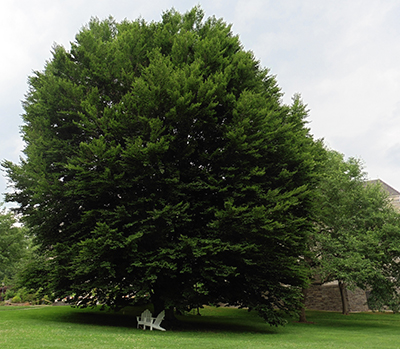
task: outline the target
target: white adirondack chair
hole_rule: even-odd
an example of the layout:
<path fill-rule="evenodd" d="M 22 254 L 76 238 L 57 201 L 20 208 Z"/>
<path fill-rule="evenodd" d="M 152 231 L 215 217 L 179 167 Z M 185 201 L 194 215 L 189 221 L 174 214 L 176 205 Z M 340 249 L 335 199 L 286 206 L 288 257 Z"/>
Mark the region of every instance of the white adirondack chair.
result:
<path fill-rule="evenodd" d="M 137 328 L 139 328 L 139 325 L 142 325 L 144 331 L 146 328 L 146 326 L 149 326 L 151 330 L 151 327 L 154 320 L 153 316 L 152 318 L 152 313 L 147 309 L 140 315 L 142 316 L 137 316 Z"/>
<path fill-rule="evenodd" d="M 163 320 L 165 316 L 165 312 L 164 310 L 158 314 L 157 318 L 155 318 L 153 323 L 150 326 L 150 330 L 153 330 L 153 328 L 162 331 L 166 331 L 165 329 L 160 326 L 160 325 Z"/>

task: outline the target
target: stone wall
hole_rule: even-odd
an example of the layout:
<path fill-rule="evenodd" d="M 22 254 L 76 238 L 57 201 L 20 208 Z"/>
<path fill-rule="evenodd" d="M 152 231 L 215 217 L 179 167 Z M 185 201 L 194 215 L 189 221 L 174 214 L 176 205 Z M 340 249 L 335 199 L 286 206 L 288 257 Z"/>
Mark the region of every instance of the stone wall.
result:
<path fill-rule="evenodd" d="M 330 284 L 318 285 L 313 285 L 309 288 L 305 302 L 306 307 L 307 309 L 331 311 L 342 311 L 342 305 L 340 293 L 339 288 L 337 283 L 328 283 Z M 347 290 L 350 310 L 351 312 L 368 311 L 369 309 L 366 304 L 367 300 L 365 292 L 360 289 L 357 289 L 353 291 Z"/>

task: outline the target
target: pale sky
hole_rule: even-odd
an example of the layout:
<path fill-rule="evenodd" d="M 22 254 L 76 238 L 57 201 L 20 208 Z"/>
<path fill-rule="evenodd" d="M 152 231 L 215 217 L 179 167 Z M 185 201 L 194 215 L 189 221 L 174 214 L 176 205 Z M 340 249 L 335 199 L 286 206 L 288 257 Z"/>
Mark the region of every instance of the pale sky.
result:
<path fill-rule="evenodd" d="M 1 75 L 0 96 L 0 158 L 18 162 L 23 146 L 19 131 L 22 111 L 21 103 L 28 88 L 27 79 L 33 70 L 43 70 L 46 61 L 51 58 L 51 49 L 54 43 L 60 44 L 69 49 L 69 44 L 81 28 L 93 17 L 104 19 L 111 15 L 118 21 L 125 19 L 134 20 L 141 17 L 148 21 L 159 21 L 163 11 L 174 8 L 183 13 L 199 4 L 206 13 L 206 17 L 214 15 L 232 24 L 234 33 L 238 34 L 245 49 L 253 51 L 256 58 L 275 75 L 284 95 L 284 100 L 287 104 L 295 93 L 301 94 L 310 111 L 309 126 L 316 138 L 323 138 L 328 146 L 346 155 L 363 159 L 370 179 L 380 178 L 400 192 L 400 0 L 205 0 L 201 1 L 181 0 L 111 0 L 3 0 L 0 6 L 2 17 L 0 28 L 2 33 L 0 63 Z M 6 192 L 6 179 L 0 176 L 0 193 Z"/>

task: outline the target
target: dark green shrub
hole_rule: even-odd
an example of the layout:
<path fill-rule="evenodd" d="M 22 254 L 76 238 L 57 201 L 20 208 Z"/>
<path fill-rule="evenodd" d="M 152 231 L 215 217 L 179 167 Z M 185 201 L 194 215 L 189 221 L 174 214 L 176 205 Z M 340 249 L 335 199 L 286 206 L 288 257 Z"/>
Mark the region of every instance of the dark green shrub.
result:
<path fill-rule="evenodd" d="M 26 287 L 23 287 L 17 290 L 16 295 L 20 297 L 21 301 L 23 302 L 27 301 L 27 298 L 29 293 Z"/>
<path fill-rule="evenodd" d="M 14 290 L 10 288 L 11 289 L 7 289 L 5 294 L 4 299 L 7 300 L 12 299 L 16 294 Z"/>
<path fill-rule="evenodd" d="M 28 293 L 30 294 L 26 294 L 23 300 L 24 302 L 28 302 L 32 304 L 37 304 L 38 302 L 37 295 L 34 293 Z"/>

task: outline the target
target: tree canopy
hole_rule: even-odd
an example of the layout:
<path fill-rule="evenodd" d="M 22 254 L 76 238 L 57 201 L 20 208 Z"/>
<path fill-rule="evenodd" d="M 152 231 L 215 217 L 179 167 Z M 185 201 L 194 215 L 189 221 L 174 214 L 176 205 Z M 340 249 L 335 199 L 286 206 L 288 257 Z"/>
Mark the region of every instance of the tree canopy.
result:
<path fill-rule="evenodd" d="M 74 295 L 83 306 L 96 302 L 116 307 L 128 302 L 139 302 L 150 298 L 157 309 L 175 307 L 185 309 L 203 304 L 224 303 L 257 309 L 267 322 L 276 325 L 284 322 L 277 308 L 289 313 L 299 308 L 300 291 L 308 277 L 301 259 L 307 248 L 307 238 L 313 223 L 309 218 L 312 207 L 317 145 L 306 126 L 307 111 L 300 98 L 295 96 L 291 105 L 284 105 L 275 78 L 262 68 L 251 52 L 245 50 L 229 25 L 216 18 L 205 19 L 201 9 L 194 8 L 183 15 L 173 10 L 164 13 L 160 22 L 147 23 L 142 19 L 117 23 L 111 18 L 101 21 L 95 18 L 77 34 L 70 50 L 56 45 L 44 71 L 37 71 L 29 80 L 29 90 L 25 99 L 22 132 L 26 145 L 21 163 L 2 162 L 15 189 L 6 199 L 18 203 L 25 222 L 52 266 L 52 284 L 57 295 Z"/>

